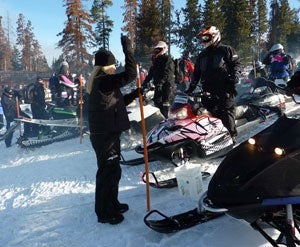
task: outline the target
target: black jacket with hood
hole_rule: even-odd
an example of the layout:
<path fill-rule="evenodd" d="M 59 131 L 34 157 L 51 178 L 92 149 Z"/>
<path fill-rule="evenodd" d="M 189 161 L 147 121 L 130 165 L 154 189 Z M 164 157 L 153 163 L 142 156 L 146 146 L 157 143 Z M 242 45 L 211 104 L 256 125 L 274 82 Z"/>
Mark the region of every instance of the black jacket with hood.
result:
<path fill-rule="evenodd" d="M 241 64 L 238 56 L 235 50 L 230 46 L 219 43 L 217 46 L 210 46 L 203 50 L 198 56 L 195 65 L 192 84 L 196 85 L 200 80 L 202 85 L 202 89 L 207 92 L 214 94 L 221 95 L 225 93 L 236 94 L 235 84 L 238 83 L 238 77 L 241 70 Z"/>
<path fill-rule="evenodd" d="M 94 78 L 92 89 L 89 96 L 89 122 L 90 132 L 94 134 L 106 132 L 121 132 L 130 128 L 130 124 L 126 107 L 136 97 L 136 93 L 133 93 L 123 96 L 120 89 L 134 80 L 137 74 L 136 69 L 136 65 L 133 54 L 132 49 L 128 47 L 123 47 L 125 58 L 125 71 L 117 74 L 107 74 L 102 71 Z"/>

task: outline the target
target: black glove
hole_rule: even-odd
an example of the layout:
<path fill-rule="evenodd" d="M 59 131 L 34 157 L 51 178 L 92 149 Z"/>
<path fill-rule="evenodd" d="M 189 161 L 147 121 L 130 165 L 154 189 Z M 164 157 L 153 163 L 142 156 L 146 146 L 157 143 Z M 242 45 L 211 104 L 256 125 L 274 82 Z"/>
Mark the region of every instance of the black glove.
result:
<path fill-rule="evenodd" d="M 144 90 L 142 89 L 144 88 L 137 88 L 130 93 L 131 94 L 132 94 L 134 98 L 140 97 L 139 96 L 139 94 L 143 95 Z"/>
<path fill-rule="evenodd" d="M 124 35 L 122 35 L 121 38 L 121 42 L 123 49 L 124 53 L 127 52 L 132 52 L 132 48 L 131 43 L 128 37 Z"/>

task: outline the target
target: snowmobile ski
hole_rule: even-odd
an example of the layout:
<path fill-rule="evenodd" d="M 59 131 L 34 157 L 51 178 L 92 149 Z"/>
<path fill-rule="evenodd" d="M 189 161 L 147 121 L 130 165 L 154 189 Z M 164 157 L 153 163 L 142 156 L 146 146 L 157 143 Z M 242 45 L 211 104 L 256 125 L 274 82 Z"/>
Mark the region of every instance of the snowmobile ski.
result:
<path fill-rule="evenodd" d="M 15 119 L 15 121 L 27 122 L 28 123 L 37 124 L 47 126 L 54 126 L 65 127 L 76 128 L 80 127 L 79 124 L 79 122 L 77 118 L 63 119 L 55 119 L 51 120 L 37 119 L 24 118 L 20 119 Z"/>
<path fill-rule="evenodd" d="M 177 180 L 176 178 L 172 178 L 165 180 L 159 181 L 153 171 L 148 173 L 153 177 L 154 181 L 155 182 L 149 182 L 149 185 L 154 188 L 170 188 L 177 187 L 178 185 Z M 202 174 L 202 179 L 204 179 L 210 176 L 211 174 L 208 172 L 201 172 Z M 141 177 L 141 179 L 145 184 L 146 182 L 146 178 L 145 180 L 146 172 L 144 172 Z"/>
<path fill-rule="evenodd" d="M 224 215 L 224 213 L 215 213 L 207 211 L 201 212 L 198 211 L 198 208 L 179 214 L 169 217 L 157 210 L 151 210 L 144 218 L 144 222 L 148 227 L 157 232 L 164 233 L 172 233 L 195 226 L 196 225 L 204 223 L 216 218 L 220 217 Z M 159 220 L 150 220 L 148 219 L 152 214 L 157 214 L 163 218 Z"/>
<path fill-rule="evenodd" d="M 7 130 L 6 131 L 3 135 L 0 135 L 0 141 L 4 140 L 8 135 L 15 131 L 16 128 L 20 126 L 20 122 L 15 123 L 14 125 L 10 126 L 11 127 Z"/>

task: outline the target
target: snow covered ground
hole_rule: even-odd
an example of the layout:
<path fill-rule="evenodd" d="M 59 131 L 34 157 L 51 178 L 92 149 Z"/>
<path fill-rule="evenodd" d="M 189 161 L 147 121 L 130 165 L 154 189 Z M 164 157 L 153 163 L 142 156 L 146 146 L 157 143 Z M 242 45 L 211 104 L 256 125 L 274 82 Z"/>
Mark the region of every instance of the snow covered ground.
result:
<path fill-rule="evenodd" d="M 86 135 L 80 145 L 79 138 L 31 149 L 21 149 L 15 143 L 11 148 L 6 148 L 4 142 L 0 142 L 1 157 L 0 162 L 0 247 L 17 246 L 28 247 L 55 246 L 90 247 L 123 246 L 127 247 L 158 246 L 237 247 L 265 247 L 270 246 L 264 238 L 247 224 L 227 216 L 172 234 L 161 234 L 150 229 L 144 224 L 143 219 L 147 212 L 146 187 L 144 183 L 140 181 L 140 173 L 145 170 L 144 165 L 134 166 L 122 166 L 123 171 L 120 186 L 120 201 L 129 204 L 130 210 L 124 214 L 125 220 L 120 225 L 98 224 L 94 209 L 94 194 L 96 167 L 96 159 L 88 137 Z M 167 215 L 177 214 L 197 207 L 197 200 L 180 195 L 178 188 L 166 189 L 158 189 L 150 188 L 150 209 L 156 209 Z M 203 169 L 213 174 L 222 159 L 218 159 L 201 165 Z M 164 169 L 164 165 L 159 163 L 150 163 L 150 170 L 159 168 Z M 203 180 L 205 189 L 210 178 Z M 19 132 L 15 132 L 15 140 Z"/>

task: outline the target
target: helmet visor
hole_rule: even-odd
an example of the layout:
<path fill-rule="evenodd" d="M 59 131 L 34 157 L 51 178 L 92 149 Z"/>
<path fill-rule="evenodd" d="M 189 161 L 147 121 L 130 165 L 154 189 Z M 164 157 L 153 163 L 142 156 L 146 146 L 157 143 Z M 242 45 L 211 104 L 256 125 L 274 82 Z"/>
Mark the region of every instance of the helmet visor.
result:
<path fill-rule="evenodd" d="M 201 39 L 202 43 L 207 43 L 211 41 L 212 39 L 212 35 L 208 34 L 206 34 L 202 36 Z"/>

